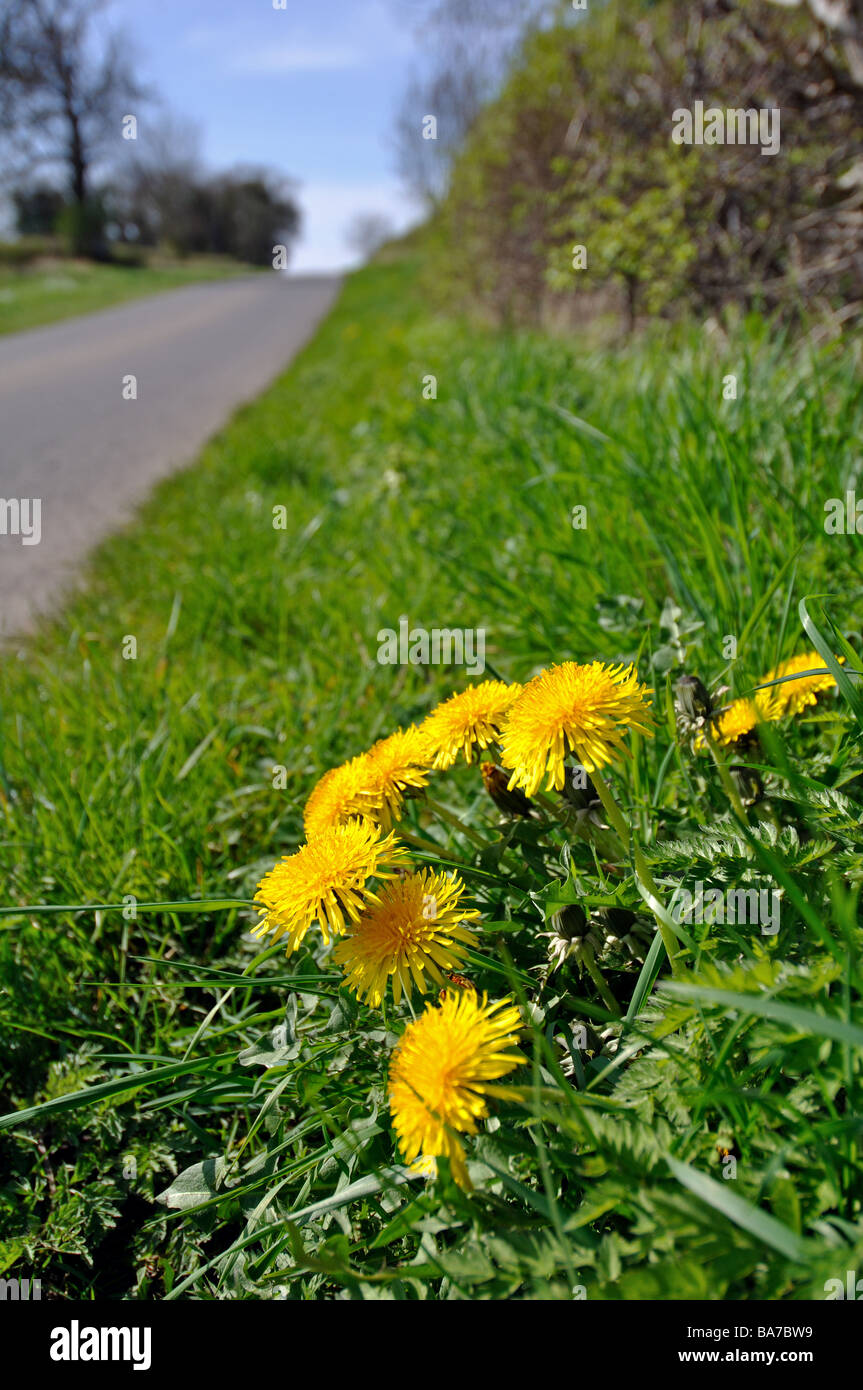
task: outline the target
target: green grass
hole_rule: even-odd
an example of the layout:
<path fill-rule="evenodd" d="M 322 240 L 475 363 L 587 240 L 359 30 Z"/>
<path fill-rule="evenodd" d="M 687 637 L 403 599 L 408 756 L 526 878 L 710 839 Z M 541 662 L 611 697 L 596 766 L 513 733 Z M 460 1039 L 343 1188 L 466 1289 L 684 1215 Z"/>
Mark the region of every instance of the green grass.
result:
<path fill-rule="evenodd" d="M 0 268 L 0 334 L 15 332 L 110 307 L 131 299 L 200 282 L 254 273 L 251 267 L 218 257 L 195 257 L 183 263 L 134 267 L 73 261 L 58 261 L 49 267 L 15 270 Z"/>
<path fill-rule="evenodd" d="M 780 657 L 809 647 L 797 603 L 821 592 L 855 659 L 862 604 L 856 538 L 825 535 L 823 505 L 854 479 L 863 412 L 859 339 L 812 353 L 751 320 L 727 333 L 669 329 L 617 353 L 532 335 L 494 336 L 431 313 L 417 294 L 414 261 L 362 271 L 292 369 L 215 440 L 195 467 L 161 485 L 135 524 L 104 546 L 62 620 L 8 654 L 0 680 L 2 863 L 7 905 L 50 904 L 57 910 L 0 915 L 3 1111 L 33 1111 L 3 1122 L 0 1262 L 66 1297 L 223 1297 L 570 1298 L 578 1285 L 592 1298 L 815 1298 L 863 1257 L 859 1152 L 861 1005 L 859 894 L 863 800 L 855 687 L 770 730 L 745 759 L 761 769 L 765 795 L 739 825 L 714 763 L 674 737 L 668 690 L 683 669 L 741 695 Z M 486 923 L 469 974 L 495 998 L 510 989 L 532 1010 L 522 1102 L 495 1105 L 496 1120 L 468 1145 L 477 1190 L 466 1197 L 442 1170 L 436 1183 L 405 1182 L 385 1107 L 387 1058 L 409 1014 L 355 1006 L 313 931 L 291 959 L 250 939 L 248 903 L 263 872 L 302 840 L 302 805 L 319 774 L 468 683 L 462 670 L 378 665 L 377 634 L 405 613 L 414 625 L 486 629 L 488 663 L 509 680 L 562 660 L 634 660 L 657 693 L 658 728 L 610 778 L 665 905 L 679 884 L 777 885 L 784 895 L 778 936 L 739 926 L 690 925 L 673 982 L 633 863 L 581 835 L 551 799 L 532 822 L 502 823 L 470 767 L 439 778 L 433 794 L 453 815 L 445 822 L 421 800 L 408 803 L 405 828 L 462 871 Z M 548 976 L 547 919 L 573 898 L 589 910 L 597 964 L 627 1023 L 613 1018 L 582 951 Z M 824 613 L 810 603 L 819 643 L 838 651 Z M 623 909 L 636 952 L 631 956 L 608 909 Z M 736 1154 L 736 1180 L 724 1178 L 717 1143 Z M 739 400 L 722 401 L 722 378 L 737 373 Z M 583 1052 L 566 1044 L 577 1025 L 588 1030 Z M 572 529 L 572 508 L 587 507 L 587 529 Z M 437 376 L 437 400 L 421 398 L 426 375 Z"/>

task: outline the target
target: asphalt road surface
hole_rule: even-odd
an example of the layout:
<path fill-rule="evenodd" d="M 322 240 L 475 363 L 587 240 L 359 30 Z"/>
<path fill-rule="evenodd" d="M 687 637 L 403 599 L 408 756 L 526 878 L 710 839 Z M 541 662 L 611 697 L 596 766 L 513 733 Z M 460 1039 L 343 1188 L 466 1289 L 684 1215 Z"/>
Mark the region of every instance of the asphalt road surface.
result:
<path fill-rule="evenodd" d="M 284 277 L 272 274 L 197 285 L 128 303 L 99 313 L 0 338 L 0 635 L 24 631 L 37 613 L 52 606 L 73 581 L 78 564 L 95 543 L 128 519 L 156 481 L 189 462 L 239 405 L 254 397 L 279 373 L 308 338 L 337 295 L 340 283 L 336 277 Z M 137 399 L 124 399 L 124 377 L 137 379 Z"/>

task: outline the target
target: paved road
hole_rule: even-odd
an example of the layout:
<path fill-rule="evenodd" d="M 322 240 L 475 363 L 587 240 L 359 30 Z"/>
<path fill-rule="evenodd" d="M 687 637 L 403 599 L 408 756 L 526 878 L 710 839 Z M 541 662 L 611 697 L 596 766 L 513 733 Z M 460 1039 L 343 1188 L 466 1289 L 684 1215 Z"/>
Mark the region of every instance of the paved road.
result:
<path fill-rule="evenodd" d="M 24 333 L 0 337 L 0 635 L 21 631 L 71 584 L 78 562 L 99 539 L 128 519 L 156 481 L 193 459 L 202 445 L 242 403 L 257 395 L 282 369 L 309 336 L 336 296 L 340 282 L 334 277 L 282 277 L 275 274 L 193 286 Z M 26 499 L 41 499 L 41 540 L 25 544 L 26 535 L 36 538 L 35 509 Z M 123 377 L 137 377 L 137 400 L 123 400 Z"/>

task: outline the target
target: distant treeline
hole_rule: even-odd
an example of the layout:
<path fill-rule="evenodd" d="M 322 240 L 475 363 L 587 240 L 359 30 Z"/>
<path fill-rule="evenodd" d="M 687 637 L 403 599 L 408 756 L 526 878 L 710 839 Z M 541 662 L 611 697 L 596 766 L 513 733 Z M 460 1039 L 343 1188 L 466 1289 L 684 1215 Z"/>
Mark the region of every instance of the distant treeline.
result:
<path fill-rule="evenodd" d="M 671 314 L 684 306 L 712 312 L 730 301 L 769 310 L 824 309 L 847 319 L 863 308 L 863 18 L 855 20 L 850 6 L 752 0 L 612 0 L 575 21 L 573 13 L 530 35 L 498 97 L 482 109 L 453 165 L 449 191 L 435 220 L 439 275 L 504 321 L 528 322 L 585 291 L 613 297 L 631 323 L 644 314 Z"/>
<path fill-rule="evenodd" d="M 118 244 L 125 244 L 127 253 L 123 258 L 128 264 L 130 248 L 162 246 L 181 256 L 192 254 L 219 254 L 257 265 L 272 264 L 274 243 L 288 242 L 298 229 L 299 213 L 294 201 L 282 191 L 277 180 L 261 171 L 234 171 L 214 177 L 195 176 L 175 166 L 152 169 L 136 168 L 121 188 L 108 186 L 95 191 L 79 204 L 50 184 L 19 188 L 12 193 L 17 230 L 23 237 L 57 236 L 68 251 L 106 259 Z"/>

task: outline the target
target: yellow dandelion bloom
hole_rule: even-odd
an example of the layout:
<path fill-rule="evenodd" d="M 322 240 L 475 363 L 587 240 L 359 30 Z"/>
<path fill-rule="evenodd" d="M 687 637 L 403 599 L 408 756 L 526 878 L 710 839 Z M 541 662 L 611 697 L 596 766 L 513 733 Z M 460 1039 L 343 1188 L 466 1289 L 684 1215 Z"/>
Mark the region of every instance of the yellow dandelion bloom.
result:
<path fill-rule="evenodd" d="M 818 694 L 835 689 L 836 683 L 831 674 L 824 675 L 802 676 L 795 680 L 790 680 L 761 693 L 771 695 L 783 715 L 795 715 L 801 713 L 805 707 L 816 705 Z M 815 650 L 783 661 L 763 678 L 765 682 L 791 676 L 799 672 L 825 669 L 825 662 Z M 839 661 L 845 662 L 840 656 Z"/>
<path fill-rule="evenodd" d="M 340 935 L 345 931 L 346 919 L 356 922 L 367 900 L 375 895 L 365 888 L 368 878 L 387 879 L 393 877 L 399 866 L 407 861 L 407 851 L 397 844 L 393 835 L 383 836 L 378 828 L 365 822 L 356 820 L 324 830 L 292 855 L 285 857 L 260 881 L 254 900 L 261 904 L 261 920 L 252 933 L 261 937 L 272 934 L 274 941 L 288 934 L 288 955 L 301 943 L 309 927 L 317 920 L 326 943 L 332 934 Z"/>
<path fill-rule="evenodd" d="M 466 946 L 476 945 L 476 936 L 462 924 L 478 919 L 480 913 L 460 905 L 465 886 L 457 876 L 424 869 L 391 881 L 369 902 L 359 918 L 336 945 L 332 956 L 345 972 L 348 986 L 375 1008 L 381 1004 L 390 977 L 394 1001 L 398 1005 L 403 991 L 410 998 L 413 983 L 421 994 L 426 992 L 428 975 L 438 984 L 444 984 L 442 972 L 457 969 L 464 959 Z"/>
<path fill-rule="evenodd" d="M 421 1155 L 426 1158 L 448 1157 L 455 1180 L 465 1187 L 470 1186 L 460 1133 L 477 1134 L 479 1122 L 488 1115 L 487 1097 L 510 1099 L 518 1094 L 511 1088 L 492 1084 L 526 1060 L 515 1048 L 521 1023 L 518 1009 L 507 999 L 489 1004 L 484 994 L 481 1002 L 473 991 L 449 991 L 439 1008 L 429 1004 L 423 1014 L 408 1026 L 391 1060 L 389 1078 L 390 1109 L 401 1152 L 408 1165 Z"/>
<path fill-rule="evenodd" d="M 475 750 L 484 750 L 491 744 L 499 741 L 508 710 L 521 692 L 521 686 L 517 684 L 508 685 L 501 681 L 487 680 L 453 695 L 436 707 L 419 728 L 428 742 L 433 767 L 438 770 L 447 770 L 456 762 L 460 753 L 468 763 L 472 762 Z"/>
<path fill-rule="evenodd" d="M 763 719 L 755 700 L 743 698 L 734 701 L 712 723 L 712 735 L 720 745 L 727 745 L 735 742 L 751 733 Z"/>
<path fill-rule="evenodd" d="M 773 722 L 780 718 L 782 713 L 770 690 L 757 691 L 754 698 L 743 697 L 735 700 L 711 721 L 712 738 L 721 746 L 732 744 L 744 738 L 755 730 L 760 723 Z M 699 750 L 706 747 L 706 740 L 700 734 L 693 745 Z"/>
<path fill-rule="evenodd" d="M 404 795 L 426 786 L 429 763 L 426 741 L 414 725 L 376 742 L 370 750 L 323 774 L 309 796 L 304 809 L 304 822 L 307 838 L 311 839 L 323 830 L 356 818 L 365 818 L 390 829 L 393 819 L 399 819 Z"/>
<path fill-rule="evenodd" d="M 417 727 L 412 725 L 407 729 L 398 731 L 374 744 L 364 757 L 363 776 L 367 775 L 366 796 L 369 807 L 368 814 L 386 829 L 390 828 L 394 819 L 400 819 L 404 797 L 427 786 L 427 773 L 430 765 L 426 740 Z"/>
<path fill-rule="evenodd" d="M 304 826 L 307 839 L 311 839 L 323 831 L 343 823 L 350 818 L 369 814 L 367 754 L 363 754 L 324 773 L 309 796 L 304 809 Z"/>
<path fill-rule="evenodd" d="M 411 1173 L 431 1181 L 437 1177 L 437 1160 L 433 1157 L 421 1155 L 409 1165 Z"/>
<path fill-rule="evenodd" d="M 561 790 L 565 781 L 565 759 L 571 751 L 588 773 L 609 764 L 623 747 L 623 734 L 630 728 L 652 733 L 652 716 L 646 699 L 647 687 L 639 685 L 634 666 L 611 666 L 596 662 L 585 665 L 569 662 L 551 666 L 529 682 L 511 708 L 503 735 L 503 766 L 511 771 L 508 787 L 520 786 L 529 797 L 534 795 L 547 774 L 547 788 Z"/>

